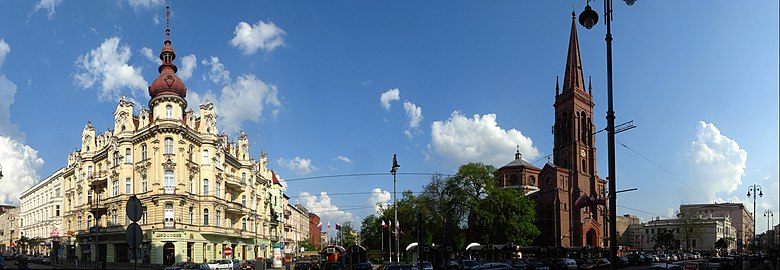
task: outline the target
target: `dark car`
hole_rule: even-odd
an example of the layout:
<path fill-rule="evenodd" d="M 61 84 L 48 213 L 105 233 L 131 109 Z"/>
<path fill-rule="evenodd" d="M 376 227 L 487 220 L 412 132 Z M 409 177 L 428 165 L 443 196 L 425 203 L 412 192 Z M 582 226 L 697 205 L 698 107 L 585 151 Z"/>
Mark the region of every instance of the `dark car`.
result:
<path fill-rule="evenodd" d="M 556 258 L 551 262 L 551 266 L 550 268 L 554 270 L 576 270 L 578 267 L 576 260 L 569 258 Z"/>
<path fill-rule="evenodd" d="M 513 270 L 513 267 L 508 264 L 499 262 L 486 262 L 470 268 L 472 270 Z"/>
<path fill-rule="evenodd" d="M 312 267 L 312 263 L 304 262 L 296 262 L 294 268 L 296 270 L 310 270 Z"/>
<path fill-rule="evenodd" d="M 580 269 L 591 270 L 600 270 L 609 269 L 611 264 L 607 259 L 603 258 L 599 259 L 592 259 L 580 266 Z"/>
<path fill-rule="evenodd" d="M 464 270 L 469 269 L 479 264 L 478 263 L 478 262 L 474 260 L 459 260 L 458 262 L 461 270 Z"/>
<path fill-rule="evenodd" d="M 178 262 L 171 266 L 166 267 L 165 270 L 196 270 L 209 269 L 208 264 L 204 264 L 188 262 Z"/>
<path fill-rule="evenodd" d="M 441 269 L 442 270 L 460 270 L 460 265 L 458 261 L 459 260 L 450 259 L 445 261 L 444 262 Z"/>
<path fill-rule="evenodd" d="M 629 265 L 630 264 L 628 258 L 625 256 L 620 256 L 618 257 L 616 262 L 618 267 L 621 268 Z"/>
<path fill-rule="evenodd" d="M 335 262 L 328 262 L 324 264 L 323 264 L 321 268 L 321 269 L 326 270 L 340 270 L 344 269 L 343 265 L 341 263 Z"/>
<path fill-rule="evenodd" d="M 383 266 L 383 270 L 419 270 L 419 267 L 415 265 L 411 264 L 405 264 L 391 263 L 389 264 L 384 264 Z"/>
<path fill-rule="evenodd" d="M 550 268 L 539 260 L 527 260 L 526 263 L 526 269 L 529 270 L 550 270 Z"/>
<path fill-rule="evenodd" d="M 505 262 L 508 264 L 515 270 L 526 270 L 527 268 L 525 261 L 518 259 L 514 259 L 516 260 L 512 260 Z"/>
<path fill-rule="evenodd" d="M 371 264 L 366 262 L 362 263 L 358 263 L 354 265 L 353 270 L 373 270 L 373 268 Z"/>

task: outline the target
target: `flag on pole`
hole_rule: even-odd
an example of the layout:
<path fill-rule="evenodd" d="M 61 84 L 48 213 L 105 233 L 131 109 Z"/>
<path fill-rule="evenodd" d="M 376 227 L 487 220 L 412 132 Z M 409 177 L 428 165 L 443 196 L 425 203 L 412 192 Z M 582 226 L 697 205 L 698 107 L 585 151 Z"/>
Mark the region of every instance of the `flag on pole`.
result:
<path fill-rule="evenodd" d="M 330 229 L 331 227 L 330 223 L 328 220 L 327 228 Z"/>
<path fill-rule="evenodd" d="M 320 231 L 322 231 L 322 222 L 319 222 L 319 223 L 316 228 Z"/>
<path fill-rule="evenodd" d="M 335 229 L 337 230 L 341 230 L 341 228 L 342 228 L 340 224 L 336 223 L 335 225 Z"/>
<path fill-rule="evenodd" d="M 387 225 L 383 219 L 381 224 L 382 228 L 387 228 Z"/>

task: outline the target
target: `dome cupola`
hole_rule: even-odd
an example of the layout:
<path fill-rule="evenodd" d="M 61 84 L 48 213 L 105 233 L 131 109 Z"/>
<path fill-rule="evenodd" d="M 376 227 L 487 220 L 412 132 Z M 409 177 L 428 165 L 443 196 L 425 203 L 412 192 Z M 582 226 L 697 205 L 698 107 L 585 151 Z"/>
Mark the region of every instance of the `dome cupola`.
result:
<path fill-rule="evenodd" d="M 162 63 L 158 68 L 159 75 L 148 88 L 149 94 L 152 99 L 161 95 L 176 95 L 182 98 L 185 98 L 187 89 L 181 79 L 176 76 L 178 68 L 173 62 L 175 55 L 173 48 L 171 47 L 169 22 L 170 12 L 169 7 L 166 7 L 166 38 L 164 42 L 164 46 L 161 51 L 160 56 Z"/>

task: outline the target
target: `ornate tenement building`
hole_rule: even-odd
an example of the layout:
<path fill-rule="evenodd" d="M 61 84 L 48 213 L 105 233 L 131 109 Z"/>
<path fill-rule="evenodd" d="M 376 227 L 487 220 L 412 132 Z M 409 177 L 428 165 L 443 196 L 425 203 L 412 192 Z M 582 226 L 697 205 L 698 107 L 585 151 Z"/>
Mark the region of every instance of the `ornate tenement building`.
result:
<path fill-rule="evenodd" d="M 64 169 L 59 169 L 48 177 L 20 194 L 20 212 L 18 217 L 19 223 L 19 237 L 23 236 L 32 240 L 31 243 L 38 243 L 33 246 L 24 246 L 23 249 L 29 253 L 40 254 L 50 254 L 53 249 L 57 255 L 60 250 L 60 229 L 62 224 L 63 206 L 63 196 L 62 185 Z"/>
<path fill-rule="evenodd" d="M 593 114 L 594 105 L 591 86 L 586 87 L 582 69 L 575 19 L 573 15 L 562 90 L 556 80 L 554 124 L 553 128 L 554 144 L 552 161 L 548 161 L 541 169 L 523 160 L 521 154 L 518 150 L 513 161 L 497 169 L 498 186 L 520 188 L 536 202 L 537 218 L 537 226 L 542 233 L 535 240 L 535 245 L 568 247 L 577 246 L 605 246 L 606 224 L 603 214 L 606 206 L 597 204 L 590 204 L 582 208 L 575 206 L 577 199 L 582 195 L 594 198 L 602 197 L 605 191 L 606 180 L 600 178 L 596 171 L 596 153 Z"/>
<path fill-rule="evenodd" d="M 123 99 L 119 101 L 113 116 L 114 126 L 100 133 L 88 122 L 83 129 L 80 149 L 69 154 L 66 167 L 62 173 L 64 197 L 62 235 L 61 239 L 68 257 L 82 260 L 116 262 L 135 262 L 167 265 L 182 261 L 202 262 L 226 257 L 223 252 L 227 246 L 232 247 L 234 258 L 242 260 L 270 256 L 269 248 L 279 239 L 271 237 L 278 220 L 283 204 L 276 202 L 280 194 L 272 195 L 269 191 L 274 186 L 272 173 L 267 166 L 267 156 L 263 152 L 258 159 L 251 158 L 250 141 L 243 133 L 234 141 L 218 133 L 216 109 L 211 103 L 199 105 L 197 113 L 188 107 L 186 99 L 187 89 L 181 79 L 176 76 L 175 54 L 170 40 L 170 28 L 166 27 L 164 46 L 160 54 L 161 64 L 158 69 L 159 75 L 148 88 L 149 97 L 148 108 L 135 109 L 134 104 Z M 126 203 L 131 195 L 137 196 L 143 204 L 143 216 L 138 222 L 144 232 L 139 256 L 134 256 L 125 239 L 125 229 L 130 222 L 125 214 Z"/>

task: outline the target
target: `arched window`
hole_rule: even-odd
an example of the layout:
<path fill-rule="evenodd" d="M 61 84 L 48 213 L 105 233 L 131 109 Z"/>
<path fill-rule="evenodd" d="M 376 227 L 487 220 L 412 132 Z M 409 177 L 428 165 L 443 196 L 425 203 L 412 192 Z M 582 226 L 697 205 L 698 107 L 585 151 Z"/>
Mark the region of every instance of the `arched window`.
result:
<path fill-rule="evenodd" d="M 148 190 L 148 182 L 147 177 L 146 175 L 142 175 L 142 188 L 141 192 L 147 192 Z"/>
<path fill-rule="evenodd" d="M 125 162 L 126 164 L 130 164 L 132 163 L 132 159 L 131 150 L 130 148 L 126 148 L 125 155 Z"/>
<path fill-rule="evenodd" d="M 207 179 L 203 179 L 202 183 L 203 187 L 202 192 L 203 195 L 209 195 L 209 180 Z"/>
<path fill-rule="evenodd" d="M 147 146 L 146 144 L 142 144 L 141 147 L 141 160 L 146 160 L 148 158 L 147 153 Z"/>
<path fill-rule="evenodd" d="M 203 218 L 202 223 L 204 226 L 208 226 L 209 224 L 209 210 L 210 209 L 206 208 L 203 211 Z"/>
<path fill-rule="evenodd" d="M 246 207 L 246 195 L 242 195 L 242 197 L 241 202 L 242 206 Z"/>
<path fill-rule="evenodd" d="M 215 181 L 215 195 L 217 198 L 221 198 L 221 182 L 217 181 L 216 183 Z"/>
<path fill-rule="evenodd" d="M 92 204 L 93 202 L 93 190 L 89 189 L 87 193 L 87 202 L 88 204 Z M 82 198 L 79 196 L 79 204 L 81 204 L 80 199 Z M 80 195 L 81 193 L 78 194 Z"/>
<path fill-rule="evenodd" d="M 166 118 L 170 119 L 173 118 L 172 111 L 173 109 L 171 105 L 167 105 L 165 108 L 165 114 Z"/>
<path fill-rule="evenodd" d="M 118 180 L 114 180 L 113 182 L 112 180 L 112 196 L 118 196 L 119 192 L 119 182 Z"/>
<path fill-rule="evenodd" d="M 83 230 L 83 220 L 81 216 L 79 216 L 78 219 L 78 229 L 79 231 Z"/>
<path fill-rule="evenodd" d="M 120 164 L 121 158 L 119 152 L 120 151 L 115 151 L 113 154 L 114 160 L 114 164 L 112 165 L 116 166 Z"/>
<path fill-rule="evenodd" d="M 202 158 L 201 163 L 204 165 L 208 165 L 209 163 L 209 151 L 206 149 L 205 148 L 202 152 Z"/>
<path fill-rule="evenodd" d="M 529 186 L 534 186 L 535 184 L 535 177 L 533 176 L 529 176 L 528 181 Z"/>
<path fill-rule="evenodd" d="M 125 183 L 125 194 L 131 194 L 133 193 L 132 188 L 132 181 L 130 177 L 127 177 Z"/>
<path fill-rule="evenodd" d="M 169 137 L 170 138 L 165 138 L 164 143 L 164 154 L 174 154 L 174 152 L 173 139 Z"/>
<path fill-rule="evenodd" d="M 86 226 L 88 230 L 89 229 L 93 226 L 92 221 L 92 217 L 91 215 L 87 215 L 87 222 Z"/>

